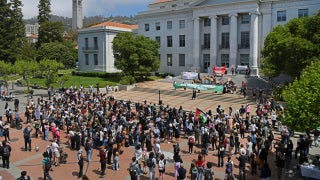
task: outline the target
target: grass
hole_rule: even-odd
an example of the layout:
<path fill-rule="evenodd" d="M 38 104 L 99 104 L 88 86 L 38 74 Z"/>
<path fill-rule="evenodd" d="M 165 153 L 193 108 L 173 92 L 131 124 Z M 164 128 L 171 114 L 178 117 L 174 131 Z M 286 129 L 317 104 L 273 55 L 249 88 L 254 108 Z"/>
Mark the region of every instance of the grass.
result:
<path fill-rule="evenodd" d="M 68 88 L 72 86 L 80 87 L 80 83 L 81 85 L 82 83 L 83 87 L 87 88 L 91 85 L 95 85 L 93 86 L 96 87 L 96 84 L 99 83 L 99 87 L 105 87 L 106 84 L 109 84 L 110 86 L 114 86 L 118 84 L 119 82 L 119 78 L 107 78 L 109 79 L 103 78 L 93 77 L 75 76 L 71 76 L 71 77 L 68 81 L 64 83 L 64 87 L 66 87 Z M 36 84 L 41 87 L 46 87 L 44 78 L 33 78 L 29 80 L 31 86 L 32 85 Z M 59 88 L 61 86 L 57 83 L 55 83 L 51 85 L 55 88 Z"/>

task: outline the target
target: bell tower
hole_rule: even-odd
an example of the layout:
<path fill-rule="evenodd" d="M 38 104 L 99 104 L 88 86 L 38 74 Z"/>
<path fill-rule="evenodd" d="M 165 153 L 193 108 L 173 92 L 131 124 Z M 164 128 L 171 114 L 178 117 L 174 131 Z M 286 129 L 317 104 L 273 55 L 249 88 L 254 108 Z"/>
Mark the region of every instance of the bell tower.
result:
<path fill-rule="evenodd" d="M 74 30 L 81 29 L 83 26 L 83 22 L 82 5 L 82 0 L 71 0 L 73 1 L 72 10 L 72 30 Z"/>

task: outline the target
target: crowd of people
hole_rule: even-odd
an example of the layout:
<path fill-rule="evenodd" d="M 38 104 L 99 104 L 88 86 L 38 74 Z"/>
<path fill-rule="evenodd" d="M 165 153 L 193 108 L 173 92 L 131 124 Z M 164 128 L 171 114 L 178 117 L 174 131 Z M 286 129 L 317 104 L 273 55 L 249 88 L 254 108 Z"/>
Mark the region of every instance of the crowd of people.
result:
<path fill-rule="evenodd" d="M 77 158 L 79 169 L 78 177 L 84 177 L 83 169 L 84 161 L 90 162 L 94 148 L 99 151 L 101 178 L 105 177 L 107 164 L 112 166 L 115 171 L 119 170 L 119 160 L 126 147 L 134 147 L 132 162 L 127 166 L 131 179 L 137 179 L 139 175 L 149 174 L 150 180 L 154 180 L 157 168 L 160 179 L 164 179 L 168 157 L 161 152 L 161 144 L 165 142 L 172 142 L 174 146 L 173 158 L 174 166 L 174 175 L 177 180 L 183 180 L 187 178 L 201 180 L 211 180 L 214 176 L 214 164 L 207 157 L 210 153 L 218 156 L 217 168 L 225 168 L 225 179 L 233 179 L 235 164 L 238 164 L 239 172 L 239 177 L 246 177 L 246 172 L 265 180 L 271 178 L 271 172 L 268 162 L 269 153 L 272 148 L 276 148 L 276 161 L 278 167 L 283 168 L 291 161 L 294 146 L 290 137 L 294 134 L 289 128 L 278 122 L 278 114 L 284 109 L 277 109 L 275 104 L 271 100 L 252 108 L 248 103 L 233 112 L 232 106 L 225 110 L 219 105 L 213 113 L 210 109 L 200 121 L 195 112 L 183 110 L 182 105 L 178 108 L 163 105 L 157 106 L 148 102 L 136 103 L 129 101 L 117 100 L 105 93 L 96 92 L 92 89 L 88 92 L 82 89 L 69 89 L 54 96 L 49 100 L 42 97 L 35 100 L 29 100 L 25 108 L 26 124 L 28 124 L 23 131 L 25 146 L 25 151 L 31 151 L 31 133 L 34 129 L 36 138 L 41 133 L 44 141 L 53 141 L 43 154 L 43 165 L 44 179 L 53 179 L 50 175 L 51 165 L 58 166 L 61 159 L 61 131 L 65 131 L 68 138 L 67 142 L 71 149 L 78 151 Z M 18 113 L 10 113 L 6 123 L 3 119 L 0 124 L 0 129 L 5 138 L 0 147 L 0 151 L 3 161 L 3 167 L 9 168 L 9 160 L 11 148 L 8 144 L 10 140 L 8 123 L 14 119 L 21 119 Z M 202 150 L 197 155 L 197 160 L 191 163 L 191 168 L 187 170 L 181 155 L 180 139 L 187 139 L 188 153 L 193 156 L 195 147 Z M 298 153 L 302 163 L 308 154 L 308 148 L 311 144 L 311 132 L 307 132 L 306 136 L 302 136 L 299 140 L 295 151 L 296 159 Z M 281 140 L 275 141 L 274 130 L 281 131 Z M 319 132 L 314 132 L 316 146 Z M 237 156 L 238 163 L 231 160 L 233 156 Z M 248 162 L 250 166 L 250 172 L 246 167 Z M 6 110 L 11 108 L 7 106 Z"/>

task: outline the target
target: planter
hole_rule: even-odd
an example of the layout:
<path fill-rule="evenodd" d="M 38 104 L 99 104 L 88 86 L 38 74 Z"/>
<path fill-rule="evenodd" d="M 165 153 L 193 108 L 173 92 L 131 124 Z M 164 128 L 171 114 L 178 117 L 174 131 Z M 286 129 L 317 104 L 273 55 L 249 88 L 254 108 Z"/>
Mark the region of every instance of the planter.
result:
<path fill-rule="evenodd" d="M 118 85 L 118 90 L 121 91 L 127 91 L 132 89 L 136 86 L 134 85 Z"/>

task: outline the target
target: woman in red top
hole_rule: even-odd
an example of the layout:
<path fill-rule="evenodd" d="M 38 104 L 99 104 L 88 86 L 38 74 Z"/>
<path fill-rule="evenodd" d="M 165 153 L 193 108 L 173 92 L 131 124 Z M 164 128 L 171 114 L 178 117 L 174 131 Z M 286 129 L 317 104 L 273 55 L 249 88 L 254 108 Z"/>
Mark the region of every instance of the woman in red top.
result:
<path fill-rule="evenodd" d="M 204 173 L 205 165 L 205 161 L 202 156 L 203 155 L 198 155 L 198 159 L 195 164 L 198 170 L 198 175 L 197 179 L 202 179 L 203 173 Z"/>

